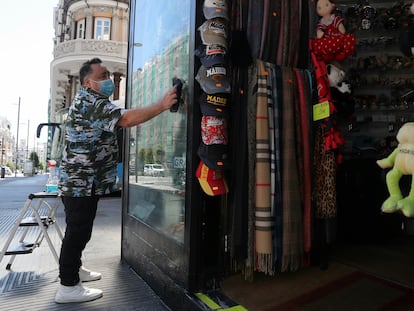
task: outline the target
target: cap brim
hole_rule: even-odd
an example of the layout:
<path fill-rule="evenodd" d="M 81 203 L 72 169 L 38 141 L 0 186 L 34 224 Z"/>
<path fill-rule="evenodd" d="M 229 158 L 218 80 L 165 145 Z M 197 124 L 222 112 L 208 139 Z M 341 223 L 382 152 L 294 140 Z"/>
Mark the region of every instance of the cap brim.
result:
<path fill-rule="evenodd" d="M 200 158 L 209 168 L 214 169 L 228 169 L 230 165 L 229 162 L 228 145 L 222 145 L 218 144 L 214 145 L 207 145 L 201 142 L 199 147 L 197 153 Z"/>
<path fill-rule="evenodd" d="M 226 65 L 227 63 L 227 62 L 224 55 L 220 54 L 216 54 L 214 55 L 209 55 L 201 57 L 200 58 L 201 63 L 206 67 L 210 67 L 218 65 Z"/>
<path fill-rule="evenodd" d="M 228 187 L 225 180 L 213 181 L 209 181 L 202 179 L 198 179 L 201 187 L 202 189 L 207 195 L 214 196 L 226 194 L 228 191 Z"/>
<path fill-rule="evenodd" d="M 223 18 L 229 20 L 228 14 L 226 9 L 222 8 L 207 7 L 203 7 L 203 10 L 204 16 L 206 19 L 219 18 Z"/>
<path fill-rule="evenodd" d="M 226 106 L 226 108 L 220 107 L 216 107 L 210 104 L 203 102 L 205 103 L 200 103 L 200 109 L 203 115 L 208 116 L 214 116 L 225 117 L 229 117 L 229 110 Z"/>

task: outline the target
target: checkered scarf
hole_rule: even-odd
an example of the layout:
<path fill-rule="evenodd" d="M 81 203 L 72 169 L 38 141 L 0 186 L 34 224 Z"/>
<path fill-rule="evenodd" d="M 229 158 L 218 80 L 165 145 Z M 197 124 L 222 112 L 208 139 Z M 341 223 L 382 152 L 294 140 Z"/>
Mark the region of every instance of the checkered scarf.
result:
<path fill-rule="evenodd" d="M 268 104 L 268 100 L 269 94 L 267 88 L 267 81 L 269 73 L 265 68 L 265 64 L 261 61 L 258 61 L 257 84 L 256 136 L 256 171 L 255 178 L 256 182 L 255 195 L 255 256 L 256 260 L 255 264 L 256 270 L 271 274 L 273 273 L 272 229 L 273 225 L 273 219 L 271 199 L 270 153 L 269 125 Z"/>
<path fill-rule="evenodd" d="M 257 61 L 256 111 L 255 192 L 254 223 L 255 270 L 270 274 L 274 273 L 276 265 L 280 267 L 281 271 L 295 271 L 303 265 L 304 251 L 309 254 L 310 248 L 311 194 L 309 122 L 309 114 L 307 105 L 309 98 L 306 89 L 307 82 L 304 72 L 286 67 L 279 67 L 269 63 Z M 278 221 L 275 226 L 275 216 Z M 300 172 L 307 172 L 302 176 Z"/>
<path fill-rule="evenodd" d="M 302 265 L 303 245 L 303 238 L 302 234 L 303 230 L 302 219 L 302 206 L 297 154 L 298 156 L 295 115 L 295 89 L 296 89 L 293 69 L 286 67 L 282 67 L 283 91 L 283 119 L 282 142 L 282 157 L 283 161 L 282 174 L 282 188 L 283 224 L 283 254 L 281 266 L 281 271 L 295 271 Z"/>

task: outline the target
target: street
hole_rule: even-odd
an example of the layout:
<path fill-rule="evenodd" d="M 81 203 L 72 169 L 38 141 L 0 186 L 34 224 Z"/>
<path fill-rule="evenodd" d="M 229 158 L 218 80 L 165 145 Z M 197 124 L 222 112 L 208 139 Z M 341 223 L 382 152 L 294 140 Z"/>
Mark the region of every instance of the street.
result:
<path fill-rule="evenodd" d="M 22 207 L 27 198 L 28 194 L 33 192 L 37 192 L 44 191 L 46 182 L 48 178 L 48 174 L 39 175 L 35 175 L 31 177 L 26 177 L 20 176 L 14 177 L 14 173 L 12 176 L 7 176 L 0 180 L 0 214 L 6 210 L 13 210 L 17 213 Z"/>
<path fill-rule="evenodd" d="M 31 193 L 44 191 L 48 174 L 26 177 L 19 175 L 16 176 L 12 175 L 0 180 L 0 249 L 3 248 L 10 231 L 28 198 L 28 195 Z M 31 254 L 17 257 L 11 268 L 16 270 L 29 268 L 29 272 L 37 270 L 41 273 L 56 269 L 56 264 L 51 254 L 46 242 L 35 252 L 39 255 L 34 257 Z M 1 262 L 0 279 L 0 293 L 19 285 L 14 282 L 10 282 L 10 274 L 4 269 L 11 256 L 5 256 Z M 36 234 L 36 226 L 29 230 L 25 240 L 32 240 Z M 58 250 L 60 242 L 54 230 L 51 230 L 52 238 Z M 33 277 L 33 272 L 24 275 L 29 279 Z M 59 223 L 63 226 L 63 220 L 59 219 Z"/>
<path fill-rule="evenodd" d="M 168 309 L 160 299 L 144 281 L 131 271 L 129 266 L 121 261 L 121 198 L 109 198 L 100 199 L 91 240 L 83 253 L 82 260 L 85 265 L 103 274 L 102 280 L 94 282 L 94 286 L 104 291 L 104 297 L 96 301 L 82 304 L 82 307 L 88 307 L 92 310 L 146 310 L 163 311 Z M 25 310 L 37 311 L 50 310 L 80 310 L 81 306 L 77 304 L 56 304 L 53 299 L 58 283 L 58 266 L 52 255 L 47 242 L 43 241 L 31 254 L 17 256 L 9 271 L 5 268 L 11 256 L 5 256 L 0 263 L 0 310 L 16 311 Z M 32 177 L 17 177 L 11 176 L 0 180 L 0 247 L 2 248 L 17 217 L 30 193 L 44 191 L 48 175 L 36 175 Z M 48 232 L 57 251 L 59 251 L 60 241 L 53 225 L 48 227 Z M 56 220 L 61 229 L 65 228 L 63 205 L 60 205 L 57 211 Z M 39 227 L 32 227 L 30 231 L 36 232 Z"/>

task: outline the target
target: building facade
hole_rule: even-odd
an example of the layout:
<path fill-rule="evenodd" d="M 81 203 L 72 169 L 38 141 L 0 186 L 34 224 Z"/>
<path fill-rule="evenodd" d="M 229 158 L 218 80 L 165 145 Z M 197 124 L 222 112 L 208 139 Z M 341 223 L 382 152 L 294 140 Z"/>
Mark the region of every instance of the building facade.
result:
<path fill-rule="evenodd" d="M 54 44 L 54 58 L 51 64 L 51 97 L 49 113 L 49 122 L 61 122 L 66 110 L 80 86 L 79 77 L 79 70 L 82 63 L 94 57 L 100 58 L 108 68 L 115 83 L 116 88 L 112 99 L 122 105 L 124 104 L 125 92 L 125 83 L 123 78 L 126 74 L 126 66 L 128 39 L 129 15 L 129 0 L 114 1 L 110 0 L 87 0 L 83 1 L 67 0 L 60 0 L 54 11 L 54 27 L 55 31 Z"/>

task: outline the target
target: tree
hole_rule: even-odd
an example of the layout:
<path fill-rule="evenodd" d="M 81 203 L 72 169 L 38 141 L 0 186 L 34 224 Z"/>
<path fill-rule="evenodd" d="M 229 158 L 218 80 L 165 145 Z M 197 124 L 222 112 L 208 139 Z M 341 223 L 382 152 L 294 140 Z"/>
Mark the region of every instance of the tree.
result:
<path fill-rule="evenodd" d="M 146 149 L 145 159 L 145 163 L 152 163 L 154 162 L 153 158 L 154 160 L 154 154 L 152 149 L 148 148 L 149 149 Z"/>
<path fill-rule="evenodd" d="M 29 158 L 33 163 L 33 167 L 37 168 L 39 165 L 39 158 L 36 152 L 31 152 Z"/>
<path fill-rule="evenodd" d="M 163 163 L 165 160 L 165 151 L 163 147 L 164 146 L 158 145 L 156 146 L 155 155 L 156 159 L 155 162 L 158 163 Z"/>

